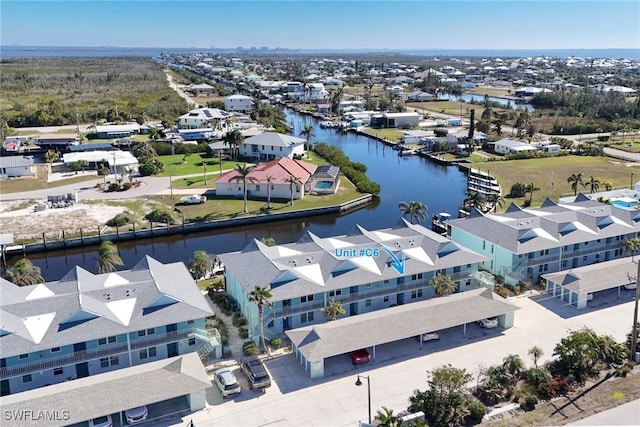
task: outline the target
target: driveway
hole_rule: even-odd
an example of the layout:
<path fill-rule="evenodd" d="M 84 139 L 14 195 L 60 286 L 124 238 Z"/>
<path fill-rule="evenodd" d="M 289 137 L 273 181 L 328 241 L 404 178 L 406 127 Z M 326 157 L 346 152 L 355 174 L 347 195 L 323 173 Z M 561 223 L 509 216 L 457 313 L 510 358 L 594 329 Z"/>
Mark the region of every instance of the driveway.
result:
<path fill-rule="evenodd" d="M 532 364 L 526 352 L 535 345 L 543 349 L 545 359 L 551 356 L 554 346 L 571 331 L 587 326 L 599 333 L 612 335 L 618 341 L 624 340 L 633 311 L 633 304 L 630 299 L 618 301 L 607 297 L 595 301 L 595 307 L 581 312 L 562 303 L 557 299 L 543 295 L 534 299 L 520 297 L 509 300 L 521 308 L 515 315 L 515 326 L 510 329 L 477 330 L 470 325 L 467 338 L 454 328 L 443 333 L 439 342 L 426 343 L 421 351 L 416 341 L 409 339 L 386 345 L 380 352 L 378 361 L 353 367 L 346 356 L 338 356 L 329 364 L 334 368 L 341 366 L 340 370 L 321 380 L 311 380 L 292 353 L 266 362 L 274 382 L 265 393 L 243 390 L 241 394 L 215 404 L 170 424 L 183 427 L 191 418 L 197 427 L 222 426 L 244 427 L 268 425 L 272 427 L 309 426 L 353 426 L 367 418 L 367 387 L 355 387 L 356 375 L 361 374 L 370 377 L 372 413 L 385 406 L 397 412 L 406 409 L 409 397 L 415 389 L 426 389 L 427 371 L 449 363 L 456 367 L 465 368 L 475 376 L 480 368 L 500 363 L 507 354 L 519 354 L 528 365 Z"/>

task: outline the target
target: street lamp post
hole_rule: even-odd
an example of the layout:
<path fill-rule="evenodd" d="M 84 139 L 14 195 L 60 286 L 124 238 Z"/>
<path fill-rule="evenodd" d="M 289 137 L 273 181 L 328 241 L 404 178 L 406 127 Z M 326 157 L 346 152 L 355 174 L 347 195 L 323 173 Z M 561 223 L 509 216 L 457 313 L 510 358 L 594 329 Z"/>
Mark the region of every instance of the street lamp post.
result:
<path fill-rule="evenodd" d="M 367 381 L 368 403 L 368 424 L 372 424 L 371 402 L 371 395 L 370 380 L 370 376 L 358 375 L 355 384 L 356 386 L 360 386 L 364 383 L 360 380 L 361 377 L 366 379 Z"/>

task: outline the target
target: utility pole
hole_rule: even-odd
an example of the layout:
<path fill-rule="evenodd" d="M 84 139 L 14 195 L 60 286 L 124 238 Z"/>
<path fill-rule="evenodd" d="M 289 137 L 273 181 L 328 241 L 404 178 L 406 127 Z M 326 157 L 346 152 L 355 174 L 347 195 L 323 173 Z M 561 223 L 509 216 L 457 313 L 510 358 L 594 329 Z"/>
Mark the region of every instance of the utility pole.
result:
<path fill-rule="evenodd" d="M 170 197 L 173 198 L 172 178 L 171 169 L 171 163 L 168 163 L 169 168 L 169 172 L 170 188 Z"/>

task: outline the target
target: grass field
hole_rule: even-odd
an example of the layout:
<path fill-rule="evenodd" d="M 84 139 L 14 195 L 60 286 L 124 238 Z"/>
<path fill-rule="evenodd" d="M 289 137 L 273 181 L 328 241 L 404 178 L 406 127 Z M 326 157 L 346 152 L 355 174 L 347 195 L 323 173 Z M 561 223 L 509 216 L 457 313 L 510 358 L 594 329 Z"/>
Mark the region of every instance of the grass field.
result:
<path fill-rule="evenodd" d="M 483 96 L 486 95 L 492 97 L 510 97 L 514 96 L 513 93 L 513 88 L 503 88 L 480 86 L 476 86 L 476 87 L 466 90 L 466 92 L 471 94 Z"/>
<path fill-rule="evenodd" d="M 402 138 L 403 131 L 398 129 L 387 128 L 385 129 L 364 129 L 364 133 L 374 136 L 383 138 L 390 141 L 397 143 L 401 142 Z"/>
<path fill-rule="evenodd" d="M 484 110 L 483 106 L 476 104 L 472 104 L 464 102 L 454 101 L 432 101 L 430 102 L 417 102 L 407 103 L 407 106 L 414 108 L 426 110 L 455 116 L 459 117 L 462 112 L 462 116 L 468 118 L 470 115 L 470 110 L 475 109 L 475 120 L 479 120 Z M 505 109 L 492 108 L 493 112 L 504 111 L 509 111 Z"/>
<path fill-rule="evenodd" d="M 545 198 L 549 197 L 553 200 L 557 201 L 559 197 L 574 194 L 566 179 L 574 173 L 582 173 L 584 182 L 588 182 L 591 176 L 601 181 L 609 181 L 614 188 L 629 187 L 633 170 L 640 178 L 640 169 L 625 166 L 623 163 L 604 157 L 572 156 L 565 156 L 536 159 L 501 161 L 482 161 L 473 163 L 471 167 L 487 171 L 497 178 L 502 188 L 504 197 L 508 194 L 513 184 L 520 182 L 527 184 L 532 183 L 541 190 L 533 193 L 532 206 L 540 205 Z M 507 199 L 504 207 L 512 201 L 520 205 L 524 202 L 524 198 L 517 199 Z M 591 188 L 578 186 L 578 190 L 588 194 Z M 604 185 L 601 185 L 600 191 L 604 191 Z"/>
<path fill-rule="evenodd" d="M 219 171 L 220 165 L 220 159 L 215 157 L 209 158 L 201 156 L 201 154 L 195 153 L 187 156 L 186 163 L 182 162 L 185 156 L 182 154 L 158 156 L 158 160 L 164 164 L 164 172 L 158 176 L 176 176 L 196 174 L 204 174 L 204 169 L 203 162 L 205 163 L 207 172 L 212 172 Z M 223 159 L 222 162 L 222 169 L 225 170 L 234 168 L 237 162 Z"/>
<path fill-rule="evenodd" d="M 37 177 L 33 178 L 24 177 L 22 178 L 13 178 L 0 181 L 0 194 L 16 193 L 37 190 L 53 188 L 85 181 L 97 179 L 95 175 L 91 175 L 81 176 L 53 182 L 47 184 L 48 166 L 37 166 Z"/>

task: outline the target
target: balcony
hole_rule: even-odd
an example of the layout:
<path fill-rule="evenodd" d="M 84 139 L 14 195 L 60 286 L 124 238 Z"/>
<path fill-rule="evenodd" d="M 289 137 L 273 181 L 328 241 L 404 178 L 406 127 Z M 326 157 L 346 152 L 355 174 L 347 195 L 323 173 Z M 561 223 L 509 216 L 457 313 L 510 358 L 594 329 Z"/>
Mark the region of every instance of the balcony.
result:
<path fill-rule="evenodd" d="M 128 349 L 127 342 L 103 345 L 92 349 L 80 351 L 56 357 L 50 357 L 35 361 L 25 361 L 25 363 L 0 368 L 0 378 L 4 379 L 6 378 L 55 368 L 124 353 L 127 353 Z M 137 339 L 131 340 L 130 345 L 131 350 L 139 349 L 162 344 L 179 341 L 188 338 L 195 337 L 200 340 L 208 342 L 216 338 L 220 342 L 220 336 L 217 330 L 205 331 L 193 328 L 161 334 L 157 334 Z"/>

